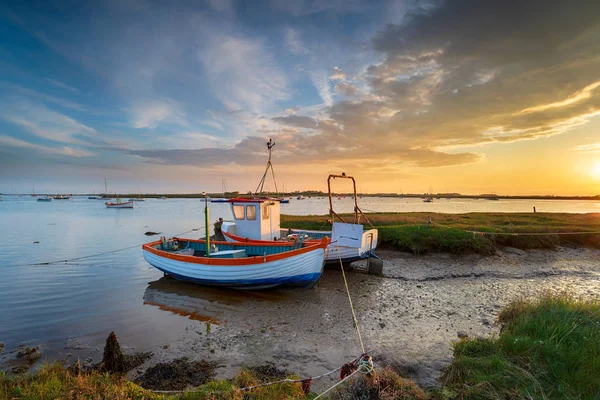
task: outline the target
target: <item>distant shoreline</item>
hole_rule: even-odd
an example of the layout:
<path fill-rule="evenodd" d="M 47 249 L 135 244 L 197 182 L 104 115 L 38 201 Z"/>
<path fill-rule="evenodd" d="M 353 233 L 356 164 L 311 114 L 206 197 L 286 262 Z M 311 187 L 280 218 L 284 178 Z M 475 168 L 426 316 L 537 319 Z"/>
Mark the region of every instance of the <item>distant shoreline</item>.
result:
<path fill-rule="evenodd" d="M 377 197 L 390 198 L 418 198 L 431 197 L 437 199 L 470 199 L 493 200 L 581 200 L 600 201 L 600 195 L 590 196 L 562 196 L 540 195 L 496 195 L 492 194 L 470 195 L 464 195 L 456 193 L 424 194 L 373 193 L 359 193 L 358 197 L 371 198 Z M 145 193 L 140 195 L 139 193 L 115 193 L 106 196 L 118 196 L 122 198 L 158 198 L 162 197 L 171 198 L 203 198 L 206 196 L 201 193 L 193 193 L 189 194 L 181 193 Z M 327 197 L 328 193 L 311 191 L 305 191 L 303 192 L 281 193 L 277 194 L 271 193 L 270 196 L 277 197 L 295 198 L 301 195 L 306 198 L 319 197 Z M 240 194 L 236 192 L 223 193 L 208 193 L 209 198 L 222 198 L 251 197 L 251 194 Z M 104 194 L 82 193 L 40 193 L 35 196 L 54 196 L 60 194 L 78 197 L 97 196 L 101 196 Z M 336 197 L 353 197 L 352 193 L 333 193 L 332 196 Z M 30 196 L 30 194 L 18 194 L 0 193 L 0 196 Z"/>

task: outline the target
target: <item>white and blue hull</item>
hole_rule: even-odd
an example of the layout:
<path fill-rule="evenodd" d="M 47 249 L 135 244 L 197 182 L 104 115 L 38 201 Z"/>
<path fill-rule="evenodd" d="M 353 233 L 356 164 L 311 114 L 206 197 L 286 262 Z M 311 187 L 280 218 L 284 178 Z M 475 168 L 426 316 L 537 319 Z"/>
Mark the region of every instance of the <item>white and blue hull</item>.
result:
<path fill-rule="evenodd" d="M 210 265 L 198 263 L 184 262 L 160 256 L 145 250 L 143 252 L 143 256 L 148 263 L 172 277 L 181 280 L 207 285 L 246 289 L 255 289 L 270 288 L 280 286 L 292 286 L 311 287 L 315 285 L 321 276 L 324 260 L 324 249 L 318 248 L 312 251 L 277 260 L 247 265 Z"/>

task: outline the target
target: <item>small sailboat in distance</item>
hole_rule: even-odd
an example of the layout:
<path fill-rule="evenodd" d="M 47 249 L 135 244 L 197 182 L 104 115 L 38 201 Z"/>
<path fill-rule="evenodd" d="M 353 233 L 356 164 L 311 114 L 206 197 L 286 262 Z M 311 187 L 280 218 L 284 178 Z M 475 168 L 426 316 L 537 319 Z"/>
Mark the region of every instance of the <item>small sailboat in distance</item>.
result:
<path fill-rule="evenodd" d="M 225 179 L 222 179 L 222 197 L 220 198 L 216 198 L 212 199 L 211 197 L 210 202 L 212 203 L 226 203 L 230 200 L 226 198 L 225 197 L 226 187 L 226 183 Z"/>
<path fill-rule="evenodd" d="M 117 198 L 115 203 L 110 202 L 106 202 L 105 204 L 107 208 L 129 208 L 133 209 L 133 205 L 134 205 L 132 201 L 123 202 L 117 195 L 116 198 Z"/>

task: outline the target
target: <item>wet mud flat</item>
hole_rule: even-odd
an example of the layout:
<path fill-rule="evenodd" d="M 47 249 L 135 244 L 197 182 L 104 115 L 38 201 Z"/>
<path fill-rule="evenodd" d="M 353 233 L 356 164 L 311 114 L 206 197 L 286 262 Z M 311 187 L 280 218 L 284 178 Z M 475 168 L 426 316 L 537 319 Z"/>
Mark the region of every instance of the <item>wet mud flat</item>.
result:
<path fill-rule="evenodd" d="M 365 266 L 358 262 L 347 276 L 365 346 L 378 365 L 391 365 L 404 375 L 415 380 L 423 387 L 436 387 L 439 375 L 452 358 L 451 342 L 463 336 L 486 336 L 496 334 L 499 328 L 494 324 L 497 313 L 505 305 L 518 296 L 534 296 L 544 291 L 567 291 L 576 295 L 600 297 L 600 250 L 560 248 L 553 250 L 523 251 L 506 247 L 494 256 L 453 256 L 442 254 L 419 256 L 391 251 L 379 251 L 384 261 L 384 274 L 381 278 L 363 273 Z M 183 334 L 151 350 L 155 356 L 129 374 L 132 379 L 140 375 L 149 367 L 183 357 L 215 363 L 218 367 L 215 372 L 217 378 L 231 378 L 240 367 L 268 365 L 294 372 L 303 377 L 314 376 L 341 366 L 361 353 L 340 271 L 327 270 L 318 286 L 311 290 L 281 290 L 257 292 L 236 292 L 202 287 L 165 278 L 150 283 L 144 294 L 144 304 L 181 316 L 189 321 Z M 325 379 L 312 383 L 315 389 L 323 388 L 336 379 L 334 374 L 330 380 Z"/>
<path fill-rule="evenodd" d="M 377 251 L 384 260 L 383 277 L 367 275 L 365 263 L 356 263 L 347 276 L 365 347 L 379 366 L 391 365 L 404 376 L 412 378 L 422 387 L 433 387 L 452 356 L 451 343 L 459 338 L 495 335 L 500 328 L 494 324 L 498 310 L 518 296 L 534 296 L 544 291 L 565 291 L 585 297 L 600 297 L 600 250 L 563 248 L 527 251 L 504 247 L 495 256 L 431 254 L 419 256 L 388 250 Z M 166 376 L 172 376 L 177 387 L 189 384 L 174 372 L 183 370 L 185 376 L 195 376 L 208 365 L 215 367 L 206 377 L 232 378 L 242 366 L 292 372 L 303 378 L 318 375 L 339 367 L 358 356 L 362 352 L 353 322 L 341 272 L 327 269 L 316 288 L 261 291 L 232 291 L 189 284 L 165 277 L 148 283 L 139 301 L 176 324 L 158 345 L 143 346 L 143 337 L 157 332 L 146 332 L 147 327 L 129 327 L 138 331 L 139 342 L 124 339 L 121 343 L 124 352 L 130 354 L 136 351 L 152 352 L 151 357 L 128 373 L 129 378 L 157 388 L 151 381 L 163 382 Z M 57 345 L 31 342 L 14 349 L 0 348 L 0 369 L 36 369 L 44 359 L 64 360 L 71 364 L 79 360 L 85 368 L 102 361 L 102 342 L 91 342 L 83 337 L 69 337 Z M 337 381 L 336 373 L 327 378 L 314 381 L 312 386 L 317 392 Z M 182 367 L 176 361 L 184 358 L 190 361 Z"/>

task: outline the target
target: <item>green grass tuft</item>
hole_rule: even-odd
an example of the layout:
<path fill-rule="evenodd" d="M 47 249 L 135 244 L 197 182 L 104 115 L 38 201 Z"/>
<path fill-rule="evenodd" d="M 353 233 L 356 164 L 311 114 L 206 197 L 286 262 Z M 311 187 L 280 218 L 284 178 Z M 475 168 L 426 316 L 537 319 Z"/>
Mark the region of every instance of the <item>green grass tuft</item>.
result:
<path fill-rule="evenodd" d="M 503 327 L 499 337 L 488 339 L 466 339 L 454 344 L 454 361 L 446 370 L 442 379 L 445 385 L 460 393 L 460 398 L 471 399 L 504 399 L 521 398 L 544 399 L 600 399 L 600 300 L 583 301 L 564 294 L 558 295 L 546 294 L 535 300 L 517 300 L 503 310 L 498 318 Z"/>

